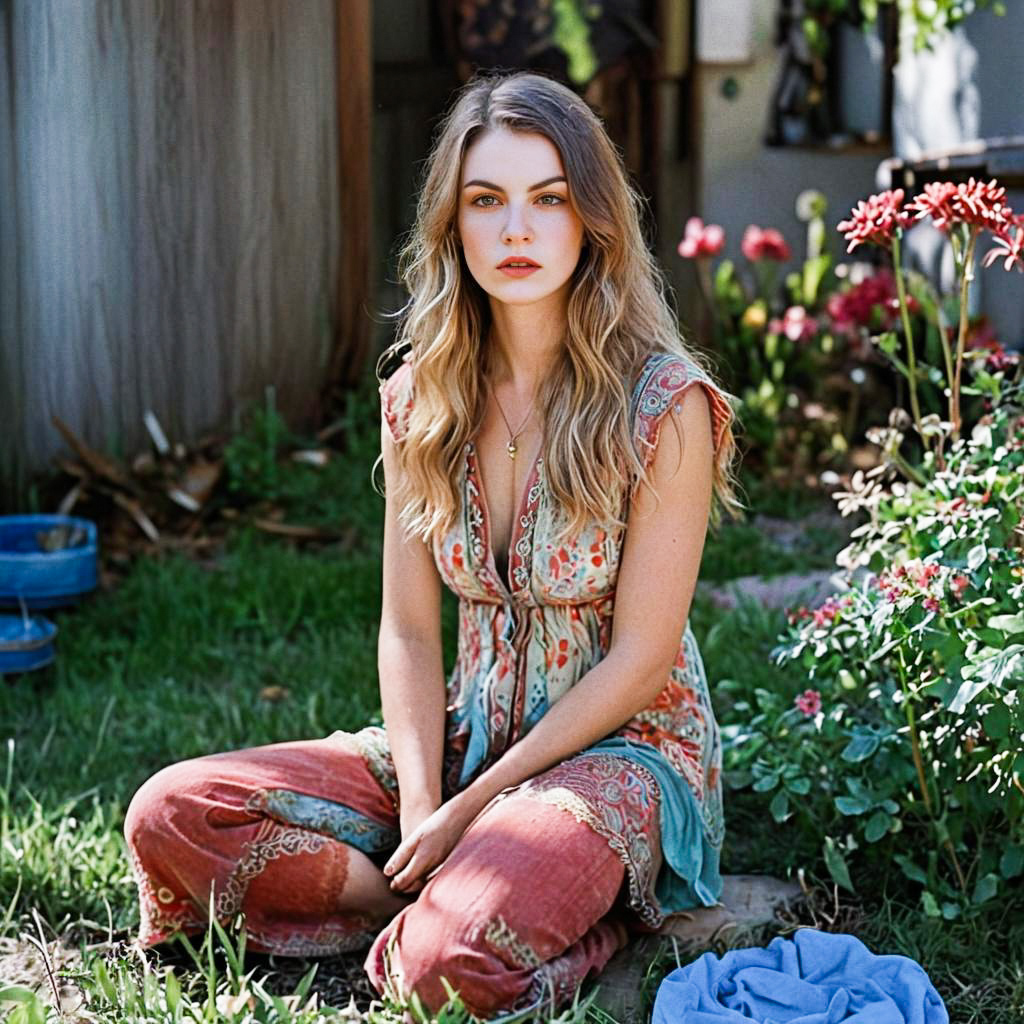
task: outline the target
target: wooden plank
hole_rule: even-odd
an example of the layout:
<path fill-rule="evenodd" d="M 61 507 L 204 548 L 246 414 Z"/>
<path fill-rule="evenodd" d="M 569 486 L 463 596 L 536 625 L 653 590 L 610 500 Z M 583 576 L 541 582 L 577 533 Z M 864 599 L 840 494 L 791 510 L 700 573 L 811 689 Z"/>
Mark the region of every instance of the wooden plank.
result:
<path fill-rule="evenodd" d="M 56 414 L 91 448 L 128 455 L 150 445 L 143 414 L 151 409 L 172 441 L 194 439 L 275 388 L 276 406 L 297 427 L 310 417 L 310 397 L 321 385 L 330 354 L 337 274 L 337 167 L 334 26 L 337 0 L 183 0 L 37 1 L 4 6 L 0 22 L 0 63 L 12 73 L 0 75 L 0 235 L 0 494 L 49 461 L 64 445 L 50 418 Z"/>
<path fill-rule="evenodd" d="M 339 195 L 341 228 L 338 288 L 338 308 L 332 355 L 325 384 L 325 396 L 336 388 L 353 386 L 359 379 L 369 351 L 372 252 L 371 213 L 373 207 L 371 175 L 372 151 L 372 27 L 370 0 L 337 0 L 336 13 L 337 37 L 337 93 L 339 140 Z"/>

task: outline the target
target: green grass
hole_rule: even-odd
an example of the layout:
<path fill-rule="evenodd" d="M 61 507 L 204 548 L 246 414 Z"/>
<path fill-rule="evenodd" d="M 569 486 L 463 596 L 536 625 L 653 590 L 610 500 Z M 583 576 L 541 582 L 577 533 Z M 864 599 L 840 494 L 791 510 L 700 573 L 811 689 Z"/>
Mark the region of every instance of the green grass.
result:
<path fill-rule="evenodd" d="M 212 751 L 310 737 L 380 721 L 376 684 L 376 635 L 380 601 L 380 535 L 383 501 L 368 485 L 378 439 L 374 396 L 362 395 L 347 408 L 347 451 L 322 470 L 285 462 L 273 469 L 275 501 L 289 520 L 347 529 L 344 542 L 303 549 L 240 525 L 229 533 L 222 548 L 199 563 L 180 555 L 138 559 L 117 587 L 57 615 L 59 658 L 50 670 L 0 681 L 0 940 L 27 933 L 33 908 L 65 941 L 94 945 L 73 977 L 97 1022 L 230 1021 L 229 1001 L 245 991 L 253 1021 L 312 1021 L 329 1012 L 308 1003 L 317 983 L 249 973 L 235 935 L 210 935 L 198 961 L 167 964 L 133 954 L 123 945 L 137 924 L 135 892 L 120 833 L 125 809 L 137 786 L 167 763 Z M 891 880 L 864 880 L 861 897 L 842 919 L 877 951 L 904 952 L 920 960 L 933 976 L 957 1024 L 1008 1024 L 1024 1015 L 1024 940 L 1014 918 L 1024 919 L 1020 905 L 978 922 L 938 926 L 907 906 L 905 894 Z M 767 660 L 783 615 L 747 604 L 725 613 L 698 594 L 690 615 L 711 680 L 744 679 L 766 687 L 784 685 L 782 671 Z M 717 581 L 756 572 L 829 567 L 835 555 L 834 539 L 823 533 L 795 552 L 779 549 L 746 523 L 710 535 L 701 576 Z M 755 793 L 728 796 L 724 871 L 773 872 L 786 862 L 791 838 L 770 817 Z M 8 1020 L 24 1024 L 46 1019 L 25 993 L 7 993 Z M 774 515 L 806 511 L 808 498 L 763 491 L 764 510 Z M 585 1000 L 560 1020 L 610 1024 L 608 1016 Z M 456 627 L 455 600 L 447 594 L 443 610 L 449 667 Z M 661 975 L 675 965 L 663 957 L 653 961 L 645 983 L 649 1003 Z M 386 1002 L 362 1018 L 382 1023 L 400 1018 L 402 1009 Z M 455 1003 L 442 1015 L 448 1024 L 466 1019 Z M 287 689 L 284 699 L 265 699 L 268 686 Z M 268 472 L 257 459 L 252 472 Z"/>

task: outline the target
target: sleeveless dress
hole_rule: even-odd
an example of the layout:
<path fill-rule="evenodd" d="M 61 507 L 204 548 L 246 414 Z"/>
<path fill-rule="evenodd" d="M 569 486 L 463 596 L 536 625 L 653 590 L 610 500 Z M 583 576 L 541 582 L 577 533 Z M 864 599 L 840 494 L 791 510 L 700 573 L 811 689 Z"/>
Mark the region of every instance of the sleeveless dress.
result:
<path fill-rule="evenodd" d="M 457 660 L 449 679 L 444 782 L 446 796 L 462 789 L 532 727 L 558 698 L 609 653 L 616 580 L 626 530 L 591 526 L 569 544 L 554 545 L 563 521 L 546 488 L 542 454 L 531 469 L 509 543 L 508 589 L 494 565 L 477 456 L 470 441 L 461 476 L 462 516 L 432 552 L 443 583 L 460 598 Z M 653 703 L 610 737 L 590 748 L 586 773 L 575 758 L 520 791 L 559 805 L 602 835 L 623 860 L 629 882 L 629 904 L 643 923 L 656 928 L 667 914 L 716 903 L 722 887 L 717 865 L 723 836 L 720 741 L 701 655 L 687 621 L 669 679 Z M 726 396 L 694 362 L 674 353 L 658 352 L 650 355 L 632 391 L 631 412 L 637 446 L 650 465 L 664 417 L 690 385 L 701 383 L 709 399 L 716 457 L 734 413 Z M 406 360 L 381 387 L 382 407 L 393 436 L 400 441 L 414 398 L 411 367 Z M 370 726 L 353 737 L 377 778 L 390 787 L 397 787 L 383 729 Z M 660 846 L 648 823 L 649 796 L 660 796 Z M 642 793 L 635 784 L 637 776 L 649 782 Z"/>

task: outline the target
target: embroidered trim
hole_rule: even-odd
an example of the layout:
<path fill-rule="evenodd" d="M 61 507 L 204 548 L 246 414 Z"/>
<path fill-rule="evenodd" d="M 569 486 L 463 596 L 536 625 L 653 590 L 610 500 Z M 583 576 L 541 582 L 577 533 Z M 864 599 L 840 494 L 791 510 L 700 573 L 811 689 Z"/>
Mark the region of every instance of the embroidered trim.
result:
<path fill-rule="evenodd" d="M 272 789 L 253 792 L 245 803 L 246 810 L 268 815 L 286 824 L 308 829 L 325 834 L 367 853 L 376 853 L 394 849 L 400 840 L 399 830 L 375 821 L 344 804 L 285 789 Z"/>
<path fill-rule="evenodd" d="M 195 914 L 190 900 L 180 900 L 174 908 L 167 906 L 168 901 L 160 900 L 138 854 L 132 844 L 128 843 L 129 860 L 138 889 L 140 910 L 139 942 L 145 947 L 164 940 L 175 932 L 205 928 L 206 921 Z M 166 890 L 161 886 L 160 895 Z"/>
<path fill-rule="evenodd" d="M 518 968 L 539 968 L 543 963 L 542 959 L 527 943 L 523 942 L 508 924 L 500 915 L 485 925 L 483 932 L 484 941 L 496 952 L 503 955 L 511 966 Z"/>
<path fill-rule="evenodd" d="M 369 770 L 379 784 L 387 791 L 397 812 L 398 806 L 398 781 L 385 729 L 378 726 L 368 726 L 353 734 L 335 733 L 336 737 L 347 736 L 354 748 L 364 760 Z"/>
<path fill-rule="evenodd" d="M 218 918 L 231 917 L 238 912 L 251 881 L 263 872 L 269 862 L 279 857 L 307 853 L 314 854 L 320 851 L 329 840 L 324 836 L 301 828 L 285 827 L 270 819 L 265 819 L 260 826 L 255 839 L 243 846 L 245 853 L 228 879 L 224 889 L 216 898 L 215 911 Z"/>
<path fill-rule="evenodd" d="M 612 755 L 586 757 L 589 765 L 583 766 L 578 762 L 566 762 L 520 787 L 519 794 L 549 803 L 570 814 L 605 840 L 625 866 L 629 893 L 629 904 L 643 923 L 656 928 L 665 920 L 654 890 L 660 858 L 660 822 L 656 805 L 661 793 L 653 775 L 641 765 L 626 763 Z M 646 821 L 627 803 L 622 779 L 632 774 L 654 798 L 654 805 Z"/>
<path fill-rule="evenodd" d="M 372 928 L 368 929 L 362 919 L 353 919 L 352 925 L 360 930 L 347 932 L 340 927 L 325 926 L 309 936 L 294 935 L 285 939 L 265 932 L 247 930 L 248 939 L 256 943 L 272 954 L 284 956 L 329 956 L 353 952 L 369 948 L 377 934 Z"/>

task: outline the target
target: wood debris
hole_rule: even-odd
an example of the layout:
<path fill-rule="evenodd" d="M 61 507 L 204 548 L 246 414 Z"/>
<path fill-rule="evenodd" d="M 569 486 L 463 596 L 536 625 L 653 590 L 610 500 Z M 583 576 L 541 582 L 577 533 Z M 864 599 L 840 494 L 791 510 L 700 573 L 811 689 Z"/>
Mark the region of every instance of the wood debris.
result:
<path fill-rule="evenodd" d="M 64 482 L 62 490 L 53 495 L 53 508 L 62 515 L 83 515 L 96 521 L 101 531 L 101 549 L 106 577 L 125 571 L 133 556 L 170 550 L 185 551 L 209 563 L 211 553 L 221 546 L 231 523 L 247 522 L 260 531 L 298 543 L 339 543 L 346 548 L 357 541 L 353 531 L 285 522 L 284 512 L 265 501 L 245 501 L 229 489 L 225 452 L 230 439 L 227 435 L 207 435 L 190 446 L 170 438 L 154 412 L 147 409 L 142 420 L 153 448 L 138 453 L 126 463 L 93 449 L 56 415 L 52 421 L 72 453 L 54 460 Z M 318 471 L 337 454 L 318 438 L 319 448 L 301 448 L 282 456 Z M 65 539 L 54 536 L 53 544 Z"/>

